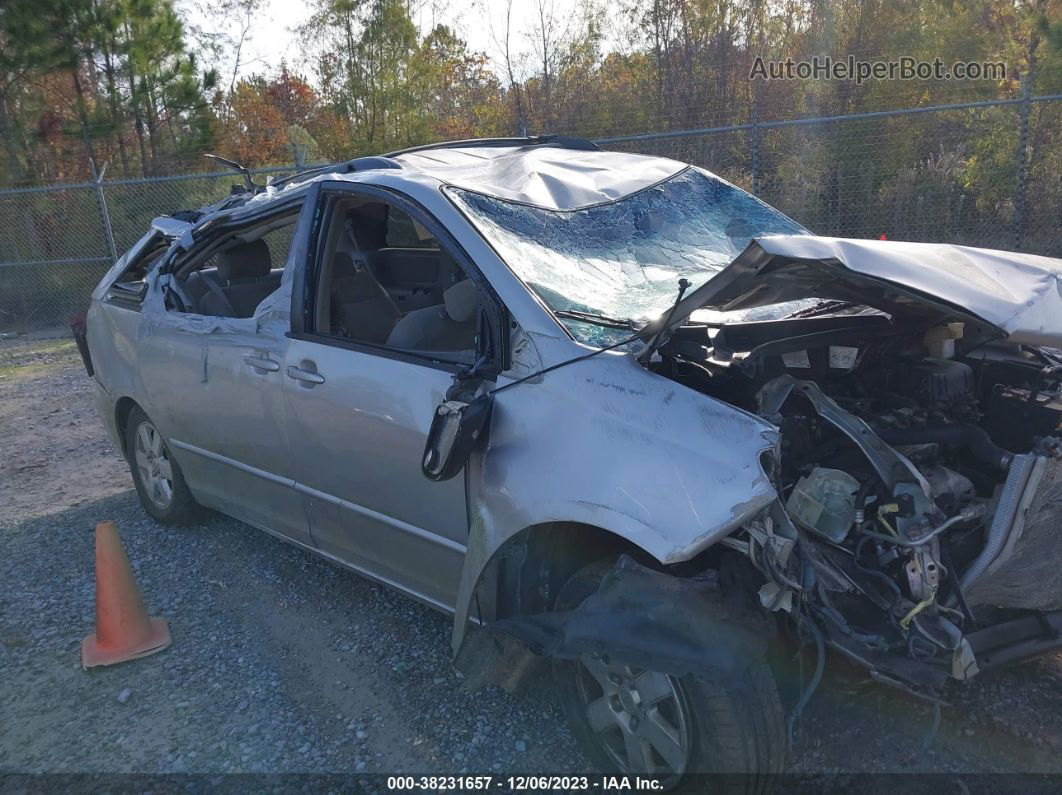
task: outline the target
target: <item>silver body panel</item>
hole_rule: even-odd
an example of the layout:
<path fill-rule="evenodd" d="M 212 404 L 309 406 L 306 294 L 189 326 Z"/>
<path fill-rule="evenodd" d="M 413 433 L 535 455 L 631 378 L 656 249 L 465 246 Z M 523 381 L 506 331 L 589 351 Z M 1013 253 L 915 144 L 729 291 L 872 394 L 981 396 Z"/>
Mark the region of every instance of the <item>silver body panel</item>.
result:
<path fill-rule="evenodd" d="M 420 457 L 433 411 L 450 384 L 450 374 L 438 369 L 300 340 L 285 340 L 269 349 L 269 356 L 285 363 L 279 372 L 259 374 L 243 363 L 244 354 L 264 352 L 236 335 L 203 335 L 172 328 L 133 345 L 139 313 L 97 302 L 90 312 L 90 344 L 97 374 L 100 415 L 112 429 L 117 401 L 129 397 L 147 411 L 169 442 L 197 501 L 314 550 L 465 618 L 472 589 L 489 560 L 504 543 L 526 527 L 560 521 L 594 525 L 628 539 L 668 564 L 692 557 L 769 503 L 775 495 L 757 459 L 777 442 L 774 428 L 761 420 L 646 371 L 627 354 L 608 354 L 497 396 L 489 448 L 470 462 L 466 475 L 435 484 L 420 474 Z M 535 335 L 514 360 L 513 377 L 587 350 L 568 338 Z M 283 375 L 286 366 L 313 361 L 326 382 L 309 388 Z M 136 354 L 128 361 L 117 352 L 121 346 Z"/>
<path fill-rule="evenodd" d="M 463 560 L 468 526 L 463 477 L 436 483 L 420 475 L 420 458 L 435 407 L 442 401 L 451 376 L 445 371 L 353 350 L 301 340 L 290 340 L 285 366 L 314 367 L 326 380 L 316 385 L 284 378 L 284 394 L 289 409 L 290 449 L 295 465 L 295 476 L 316 547 L 322 551 L 377 573 L 411 591 L 452 606 Z"/>
<path fill-rule="evenodd" d="M 288 417 L 279 373 L 255 369 L 245 362 L 246 357 L 283 362 L 286 339 L 273 340 L 268 347 L 252 335 L 221 334 L 202 335 L 176 328 L 146 336 L 139 345 L 139 366 L 144 386 L 142 406 L 168 440 L 193 493 L 202 504 L 248 522 L 269 527 L 298 541 L 311 541 L 301 499 L 294 489 L 295 471 L 288 442 Z"/>

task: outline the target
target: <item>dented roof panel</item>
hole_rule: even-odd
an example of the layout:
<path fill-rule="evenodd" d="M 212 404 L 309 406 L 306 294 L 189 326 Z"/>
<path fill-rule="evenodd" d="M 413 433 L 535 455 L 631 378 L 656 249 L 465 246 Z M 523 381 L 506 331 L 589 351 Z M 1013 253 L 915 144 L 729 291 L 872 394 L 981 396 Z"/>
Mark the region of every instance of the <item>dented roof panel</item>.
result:
<path fill-rule="evenodd" d="M 688 168 L 687 164 L 663 158 L 609 151 L 589 151 L 535 146 L 515 147 L 496 147 L 445 148 L 398 155 L 397 160 L 452 186 L 510 201 L 553 210 L 571 211 L 613 201 L 652 186 Z"/>

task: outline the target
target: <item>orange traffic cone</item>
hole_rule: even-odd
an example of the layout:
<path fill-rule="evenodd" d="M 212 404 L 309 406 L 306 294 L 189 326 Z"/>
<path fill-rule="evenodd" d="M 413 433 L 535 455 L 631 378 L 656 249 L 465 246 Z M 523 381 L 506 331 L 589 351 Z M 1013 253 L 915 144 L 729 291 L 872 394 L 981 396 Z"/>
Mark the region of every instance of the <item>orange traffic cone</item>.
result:
<path fill-rule="evenodd" d="M 82 646 L 82 668 L 114 664 L 158 652 L 170 645 L 171 638 L 166 622 L 160 618 L 149 618 L 113 520 L 97 523 L 95 539 L 96 577 L 96 632 L 84 639 Z"/>

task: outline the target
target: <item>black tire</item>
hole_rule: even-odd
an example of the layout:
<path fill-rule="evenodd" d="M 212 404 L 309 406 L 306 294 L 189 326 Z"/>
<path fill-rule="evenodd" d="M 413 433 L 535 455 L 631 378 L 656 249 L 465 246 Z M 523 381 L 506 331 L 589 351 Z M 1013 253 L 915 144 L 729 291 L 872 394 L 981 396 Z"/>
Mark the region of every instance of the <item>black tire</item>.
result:
<path fill-rule="evenodd" d="M 668 712 L 664 713 L 665 700 L 641 713 L 645 722 L 655 710 L 655 722 L 674 728 L 685 718 L 684 727 L 676 733 L 684 739 L 685 763 L 677 776 L 670 770 L 649 771 L 669 789 L 694 789 L 700 784 L 690 774 L 728 774 L 710 785 L 713 791 L 760 793 L 768 791 L 785 764 L 786 740 L 784 713 L 766 655 L 733 672 L 707 670 L 699 676 L 666 677 L 674 694 L 666 699 Z M 597 666 L 602 660 L 558 661 L 553 662 L 554 681 L 574 735 L 589 758 L 602 772 L 620 775 L 647 775 L 644 771 L 633 769 L 620 758 L 615 746 L 622 743 L 626 752 L 628 732 L 618 726 L 595 732 L 589 717 L 586 678 L 595 679 L 587 665 Z M 554 609 L 572 609 L 594 592 L 613 561 L 599 561 L 577 572 L 561 589 Z M 622 682 L 634 685 L 643 674 L 664 675 L 611 665 Z M 619 702 L 617 724 L 635 714 L 624 711 L 626 702 L 613 694 L 610 703 Z M 667 764 L 664 756 L 652 748 L 648 758 Z M 609 698 L 609 692 L 600 686 L 601 698 Z"/>
<path fill-rule="evenodd" d="M 172 526 L 182 526 L 195 523 L 201 516 L 202 510 L 191 494 L 178 465 L 165 442 L 143 410 L 137 405 L 130 411 L 125 428 L 125 451 L 136 490 L 144 509 L 160 523 Z M 143 453 L 148 446 L 144 441 L 145 429 L 149 429 L 149 437 L 154 441 L 157 437 L 157 449 L 148 451 L 149 458 L 145 469 L 138 460 L 138 452 Z M 156 472 L 161 476 L 167 471 L 171 474 L 170 478 L 160 477 L 170 483 L 168 493 L 159 489 L 158 478 L 153 478 L 151 473 Z"/>

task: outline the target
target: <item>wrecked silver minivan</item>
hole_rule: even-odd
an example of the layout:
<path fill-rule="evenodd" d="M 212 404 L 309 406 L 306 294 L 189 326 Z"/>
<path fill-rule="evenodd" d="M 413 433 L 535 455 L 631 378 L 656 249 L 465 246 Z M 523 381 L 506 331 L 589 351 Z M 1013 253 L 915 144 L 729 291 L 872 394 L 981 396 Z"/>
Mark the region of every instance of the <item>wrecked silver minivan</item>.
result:
<path fill-rule="evenodd" d="M 820 669 L 828 648 L 866 668 L 874 678 L 939 703 L 947 683 L 1057 647 L 1062 626 L 1062 546 L 1058 532 L 1062 360 L 1050 347 L 1062 338 L 1061 261 L 957 246 L 821 238 L 706 170 L 669 160 L 605 151 L 579 139 L 543 138 L 456 142 L 366 158 L 235 192 L 214 206 L 159 219 L 95 291 L 82 344 L 103 419 L 127 457 L 144 507 L 161 522 L 190 522 L 202 506 L 219 510 L 454 614 L 453 653 L 471 681 L 515 685 L 537 660 L 547 660 L 575 735 L 602 769 L 656 775 L 675 785 L 691 771 L 772 774 L 784 765 L 787 719 L 772 674 L 772 649 L 786 637 L 812 646 Z M 818 673 L 789 712 L 797 715 L 814 688 Z"/>

